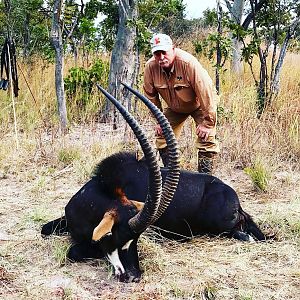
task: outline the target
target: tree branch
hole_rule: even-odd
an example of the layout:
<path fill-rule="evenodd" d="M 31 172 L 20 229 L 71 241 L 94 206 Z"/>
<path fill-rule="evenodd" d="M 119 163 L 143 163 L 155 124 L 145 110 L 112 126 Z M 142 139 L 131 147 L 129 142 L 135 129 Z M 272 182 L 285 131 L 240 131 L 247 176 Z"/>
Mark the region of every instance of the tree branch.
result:
<path fill-rule="evenodd" d="M 151 28 L 151 26 L 155 18 L 164 5 L 165 5 L 166 1 L 166 0 L 163 2 L 162 2 L 161 6 L 158 8 L 150 22 L 148 26 L 148 28 Z"/>
<path fill-rule="evenodd" d="M 244 29 L 248 29 L 249 26 L 253 19 L 255 14 L 265 5 L 263 4 L 267 4 L 268 2 L 268 0 L 261 0 L 256 6 L 255 4 L 254 10 L 251 11 L 246 18 L 243 23 L 242 26 Z"/>

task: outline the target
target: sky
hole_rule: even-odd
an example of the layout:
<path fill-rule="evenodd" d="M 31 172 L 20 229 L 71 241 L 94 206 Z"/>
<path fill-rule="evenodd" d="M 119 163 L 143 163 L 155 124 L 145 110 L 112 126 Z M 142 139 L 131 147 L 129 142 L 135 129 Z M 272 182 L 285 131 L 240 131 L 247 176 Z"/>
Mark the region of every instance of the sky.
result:
<path fill-rule="evenodd" d="M 216 0 L 183 0 L 183 4 L 184 2 L 186 5 L 186 10 L 187 18 L 191 19 L 194 18 L 198 18 L 202 16 L 202 12 L 206 9 L 208 8 L 212 8 L 216 7 Z M 80 3 L 81 1 L 82 0 L 76 0 L 77 3 Z M 88 0 L 84 0 L 83 2 L 86 3 L 87 1 Z"/>
<path fill-rule="evenodd" d="M 183 0 L 183 4 L 184 2 L 186 4 L 186 8 L 187 18 L 191 19 L 194 18 L 198 18 L 202 16 L 202 13 L 205 9 L 210 8 L 210 9 L 216 7 L 216 0 Z"/>

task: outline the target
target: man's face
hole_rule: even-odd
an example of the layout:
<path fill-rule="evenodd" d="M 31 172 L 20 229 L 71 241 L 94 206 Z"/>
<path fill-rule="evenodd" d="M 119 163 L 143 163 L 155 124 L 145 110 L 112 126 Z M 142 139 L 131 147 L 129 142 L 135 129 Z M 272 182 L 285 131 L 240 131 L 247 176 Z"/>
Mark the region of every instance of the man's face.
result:
<path fill-rule="evenodd" d="M 172 68 L 174 60 L 175 60 L 175 49 L 173 46 L 171 49 L 167 51 L 159 50 L 154 52 L 153 55 L 157 63 L 164 69 L 170 70 Z"/>

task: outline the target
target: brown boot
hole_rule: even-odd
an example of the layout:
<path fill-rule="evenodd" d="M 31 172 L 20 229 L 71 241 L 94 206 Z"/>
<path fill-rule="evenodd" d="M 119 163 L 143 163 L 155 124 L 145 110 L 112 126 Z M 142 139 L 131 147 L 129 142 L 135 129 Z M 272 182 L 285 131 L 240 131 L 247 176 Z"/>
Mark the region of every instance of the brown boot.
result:
<path fill-rule="evenodd" d="M 168 150 L 168 149 L 166 146 L 165 148 L 159 149 L 158 150 L 163 163 L 164 167 L 167 167 L 169 163 Z"/>
<path fill-rule="evenodd" d="M 198 155 L 198 172 L 200 173 L 204 173 L 210 175 L 212 175 L 214 167 L 215 159 L 216 154 L 211 152 L 200 152 L 199 150 Z"/>

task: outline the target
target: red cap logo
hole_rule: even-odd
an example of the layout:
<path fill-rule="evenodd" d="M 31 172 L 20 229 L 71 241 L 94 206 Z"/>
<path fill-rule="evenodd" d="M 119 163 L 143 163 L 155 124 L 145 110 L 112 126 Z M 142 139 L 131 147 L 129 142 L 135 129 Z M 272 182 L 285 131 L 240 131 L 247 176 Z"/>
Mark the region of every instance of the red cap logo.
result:
<path fill-rule="evenodd" d="M 156 45 L 160 43 L 160 38 L 159 37 L 155 37 L 154 41 L 155 45 Z"/>

